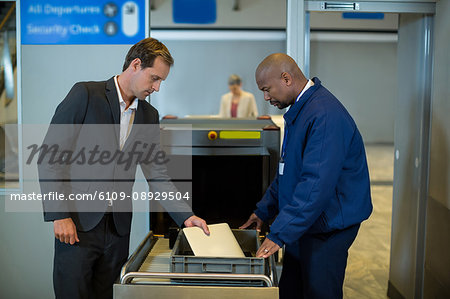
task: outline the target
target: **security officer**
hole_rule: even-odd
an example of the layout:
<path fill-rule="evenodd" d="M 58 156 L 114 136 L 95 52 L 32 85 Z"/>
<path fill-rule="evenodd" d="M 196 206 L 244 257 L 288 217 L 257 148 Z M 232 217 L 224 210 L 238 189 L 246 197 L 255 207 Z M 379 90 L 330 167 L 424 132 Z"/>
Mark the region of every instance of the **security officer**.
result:
<path fill-rule="evenodd" d="M 342 289 L 349 248 L 355 239 L 361 222 L 368 218 L 372 210 L 368 169 L 363 141 L 354 121 L 348 112 L 335 96 L 323 86 L 318 78 L 306 79 L 294 60 L 286 54 L 276 53 L 265 58 L 257 68 L 255 76 L 258 87 L 264 94 L 264 99 L 280 109 L 290 107 L 284 115 L 285 123 L 285 135 L 277 175 L 258 204 L 255 211 L 241 228 L 245 228 L 255 224 L 259 230 L 263 222 L 267 222 L 276 217 L 271 226 L 270 232 L 258 251 L 256 256 L 266 258 L 285 246 L 283 269 L 279 284 L 280 298 L 343 298 Z"/>

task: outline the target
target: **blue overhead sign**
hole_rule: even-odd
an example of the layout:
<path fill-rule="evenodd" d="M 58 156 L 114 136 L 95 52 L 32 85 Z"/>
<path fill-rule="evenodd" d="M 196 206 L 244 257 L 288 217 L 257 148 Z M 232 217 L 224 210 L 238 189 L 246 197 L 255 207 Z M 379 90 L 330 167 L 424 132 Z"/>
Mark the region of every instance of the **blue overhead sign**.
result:
<path fill-rule="evenodd" d="M 384 18 L 384 13 L 374 13 L 356 12 L 345 12 L 341 14 L 344 19 L 362 19 L 379 20 L 383 20 Z"/>
<path fill-rule="evenodd" d="M 216 0 L 172 0 L 173 22 L 176 23 L 199 24 L 212 24 L 216 22 L 216 14 L 217 16 L 216 7 Z"/>
<path fill-rule="evenodd" d="M 145 0 L 80 0 L 76 1 L 70 0 L 21 0 L 21 36 L 22 44 L 134 44 L 145 37 Z"/>

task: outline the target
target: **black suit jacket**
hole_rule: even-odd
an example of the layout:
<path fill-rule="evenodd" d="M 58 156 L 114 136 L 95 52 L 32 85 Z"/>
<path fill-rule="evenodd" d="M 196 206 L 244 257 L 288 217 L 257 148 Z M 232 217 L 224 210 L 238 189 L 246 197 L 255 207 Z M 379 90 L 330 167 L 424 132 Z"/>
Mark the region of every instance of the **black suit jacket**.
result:
<path fill-rule="evenodd" d="M 135 179 L 136 168 L 139 163 L 150 185 L 150 190 L 155 191 L 176 190 L 166 173 L 165 166 L 142 162 L 142 155 L 147 155 L 152 145 L 158 149 L 153 148 L 153 154 L 159 149 L 159 129 L 155 126 L 144 126 L 159 123 L 158 111 L 146 101 L 139 100 L 132 129 L 126 142 L 121 150 L 119 146 L 120 118 L 119 101 L 113 77 L 107 81 L 95 82 L 79 82 L 74 85 L 66 97 L 58 106 L 52 120 L 44 142 L 50 149 L 53 144 L 58 146 L 54 156 L 41 150 L 38 168 L 42 193 L 55 192 L 66 194 L 85 194 L 96 195 L 96 201 L 69 201 L 55 202 L 43 201 L 45 222 L 71 217 L 79 231 L 89 231 L 99 223 L 107 209 L 108 201 L 98 199 L 102 191 L 105 196 L 106 192 L 130 195 Z M 129 195 L 127 199 L 113 202 L 113 215 L 116 228 L 120 235 L 130 234 L 132 211 L 132 199 Z M 167 208 L 175 222 L 181 226 L 186 219 L 193 215 L 192 210 L 183 202 L 171 202 Z M 92 163 L 95 159 L 89 161 L 89 152 L 96 149 L 102 152 L 119 153 L 118 159 L 106 159 L 108 163 Z M 123 159 L 131 157 L 126 163 L 121 163 L 120 154 Z M 140 155 L 131 155 L 130 151 L 143 153 Z M 64 151 L 72 153 L 71 155 L 64 155 Z M 84 157 L 79 153 L 84 152 Z"/>

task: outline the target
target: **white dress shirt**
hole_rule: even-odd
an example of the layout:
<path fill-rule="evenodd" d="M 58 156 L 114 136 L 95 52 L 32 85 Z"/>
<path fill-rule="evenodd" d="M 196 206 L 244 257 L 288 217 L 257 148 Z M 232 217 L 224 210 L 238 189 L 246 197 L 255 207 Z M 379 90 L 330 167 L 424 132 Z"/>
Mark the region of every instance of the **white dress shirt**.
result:
<path fill-rule="evenodd" d="M 122 149 L 127 139 L 132 127 L 134 120 L 135 114 L 138 104 L 138 100 L 135 98 L 130 106 L 126 109 L 126 102 L 123 100 L 118 83 L 118 76 L 115 76 L 114 79 L 115 84 L 119 100 L 120 110 L 120 149 Z"/>

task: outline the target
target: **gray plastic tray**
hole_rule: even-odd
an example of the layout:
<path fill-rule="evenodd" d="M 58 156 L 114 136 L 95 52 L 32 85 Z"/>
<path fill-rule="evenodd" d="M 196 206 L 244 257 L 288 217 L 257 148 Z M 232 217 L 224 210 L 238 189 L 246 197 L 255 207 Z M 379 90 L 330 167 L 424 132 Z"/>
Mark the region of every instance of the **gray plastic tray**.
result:
<path fill-rule="evenodd" d="M 255 257 L 257 251 L 260 245 L 258 234 L 255 230 L 240 230 L 232 229 L 233 233 L 246 256 L 245 258 L 210 257 L 194 256 L 182 229 L 179 233 L 171 254 L 171 271 L 177 273 L 222 273 L 245 274 L 266 274 L 267 270 L 265 259 Z"/>

